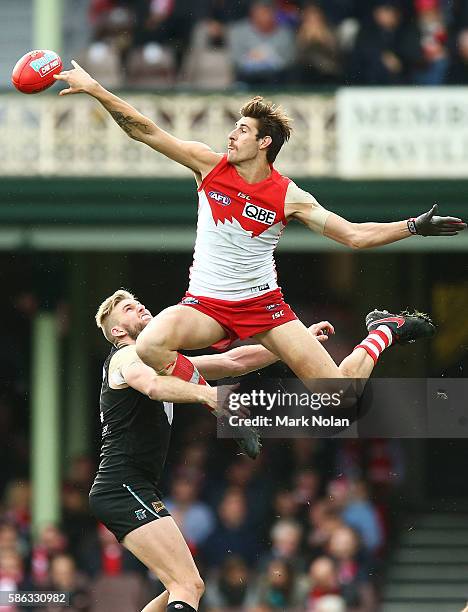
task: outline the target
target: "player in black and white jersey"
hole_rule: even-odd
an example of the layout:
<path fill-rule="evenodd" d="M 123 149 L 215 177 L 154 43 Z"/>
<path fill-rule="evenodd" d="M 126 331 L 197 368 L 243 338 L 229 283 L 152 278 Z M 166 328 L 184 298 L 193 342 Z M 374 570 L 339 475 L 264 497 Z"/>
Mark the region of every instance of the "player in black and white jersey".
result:
<path fill-rule="evenodd" d="M 177 526 L 161 500 L 158 488 L 169 444 L 173 407 L 172 402 L 198 402 L 206 405 L 217 414 L 222 410 L 217 404 L 217 390 L 207 385 L 193 384 L 174 377 L 160 376 L 138 358 L 135 348 L 136 338 L 152 318 L 151 314 L 129 291 L 119 290 L 103 302 L 96 315 L 97 324 L 113 347 L 105 362 L 100 400 L 102 431 L 101 461 L 89 497 L 91 512 L 113 532 L 117 539 L 152 571 L 164 584 L 166 591 L 144 608 L 144 612 L 161 612 L 165 610 L 196 610 L 203 591 L 203 584 L 190 552 Z M 224 354 L 190 358 L 204 378 L 214 379 L 241 375 L 277 362 L 278 358 L 261 346 L 238 347 Z M 335 330 L 327 321 L 311 326 L 310 331 L 322 342 Z"/>

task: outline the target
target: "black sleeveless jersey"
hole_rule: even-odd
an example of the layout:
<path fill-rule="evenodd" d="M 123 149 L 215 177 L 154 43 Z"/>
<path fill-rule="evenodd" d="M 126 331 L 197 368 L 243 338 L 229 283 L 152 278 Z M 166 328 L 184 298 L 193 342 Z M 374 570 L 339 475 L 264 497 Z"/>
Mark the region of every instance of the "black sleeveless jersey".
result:
<path fill-rule="evenodd" d="M 93 488 L 110 486 L 127 481 L 142 481 L 149 482 L 156 486 L 161 477 L 169 445 L 172 419 L 172 404 L 151 400 L 145 395 L 132 388 L 114 389 L 110 387 L 108 378 L 110 361 L 118 349 L 113 348 L 105 361 L 103 369 L 103 378 L 100 396 L 100 413 L 102 432 L 100 463 Z"/>

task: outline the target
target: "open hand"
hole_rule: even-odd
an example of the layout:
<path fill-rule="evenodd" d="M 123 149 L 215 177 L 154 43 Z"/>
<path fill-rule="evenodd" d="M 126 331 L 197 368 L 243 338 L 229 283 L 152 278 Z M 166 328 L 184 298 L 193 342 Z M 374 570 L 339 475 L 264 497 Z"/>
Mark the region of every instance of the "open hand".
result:
<path fill-rule="evenodd" d="M 467 227 L 466 223 L 462 219 L 449 216 L 442 217 L 437 215 L 438 209 L 438 205 L 434 204 L 432 208 L 414 219 L 410 219 L 408 223 L 409 230 L 413 233 L 424 236 L 452 236 L 456 235 Z"/>
<path fill-rule="evenodd" d="M 72 60 L 71 62 L 74 68 L 72 70 L 64 71 L 54 76 L 55 80 L 63 81 L 67 83 L 69 87 L 60 91 L 58 95 L 63 95 L 81 93 L 91 93 L 98 86 L 98 82 L 89 75 L 76 61 Z"/>

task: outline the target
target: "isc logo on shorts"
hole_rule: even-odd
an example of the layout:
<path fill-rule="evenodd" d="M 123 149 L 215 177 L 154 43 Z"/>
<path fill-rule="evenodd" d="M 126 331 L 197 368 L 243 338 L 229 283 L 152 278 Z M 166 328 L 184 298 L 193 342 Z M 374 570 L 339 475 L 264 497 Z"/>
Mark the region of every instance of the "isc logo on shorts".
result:
<path fill-rule="evenodd" d="M 249 219 L 255 220 L 266 225 L 270 226 L 274 224 L 276 213 L 272 211 L 265 209 L 255 204 L 247 203 L 244 208 L 242 215 Z"/>

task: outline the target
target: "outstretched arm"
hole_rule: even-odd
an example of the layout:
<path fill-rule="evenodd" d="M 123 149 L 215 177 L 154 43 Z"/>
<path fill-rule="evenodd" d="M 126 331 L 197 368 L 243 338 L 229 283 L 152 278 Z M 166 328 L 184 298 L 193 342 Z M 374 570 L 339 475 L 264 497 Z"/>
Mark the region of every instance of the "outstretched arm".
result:
<path fill-rule="evenodd" d="M 236 348 L 219 355 L 207 355 L 196 357 L 190 357 L 190 359 L 205 379 L 212 380 L 245 375 L 250 372 L 264 368 L 280 360 L 276 355 L 260 345 L 250 345 Z M 324 342 L 328 339 L 328 335 L 334 333 L 334 327 L 327 321 L 322 321 L 309 327 L 310 333 L 316 337 L 320 342 Z"/>
<path fill-rule="evenodd" d="M 66 95 L 80 93 L 86 93 L 100 102 L 116 122 L 130 138 L 144 143 L 165 156 L 189 168 L 202 177 L 209 173 L 221 159 L 221 155 L 211 150 L 206 144 L 178 139 L 160 128 L 151 120 L 137 111 L 134 107 L 105 89 L 82 68 L 74 61 L 72 61 L 73 69 L 54 75 L 56 79 L 66 82 L 69 87 L 60 91 L 59 95 Z"/>
<path fill-rule="evenodd" d="M 285 213 L 287 217 L 297 219 L 312 230 L 321 233 L 325 236 L 349 247 L 359 249 L 376 247 L 392 243 L 417 234 L 423 236 L 454 236 L 467 227 L 461 219 L 448 216 L 437 216 L 438 208 L 435 204 L 429 211 L 415 218 L 407 220 L 387 223 L 353 223 L 321 207 L 312 195 L 300 189 L 292 183 L 288 189 L 285 207 Z"/>
<path fill-rule="evenodd" d="M 112 358 L 109 368 L 109 382 L 113 388 L 120 388 L 131 387 L 153 400 L 180 403 L 200 403 L 208 405 L 213 410 L 217 410 L 217 389 L 206 385 L 197 385 L 184 381 L 172 376 L 166 377 L 160 376 L 151 368 L 143 363 L 136 353 L 135 346 L 131 345 L 122 349 Z"/>

